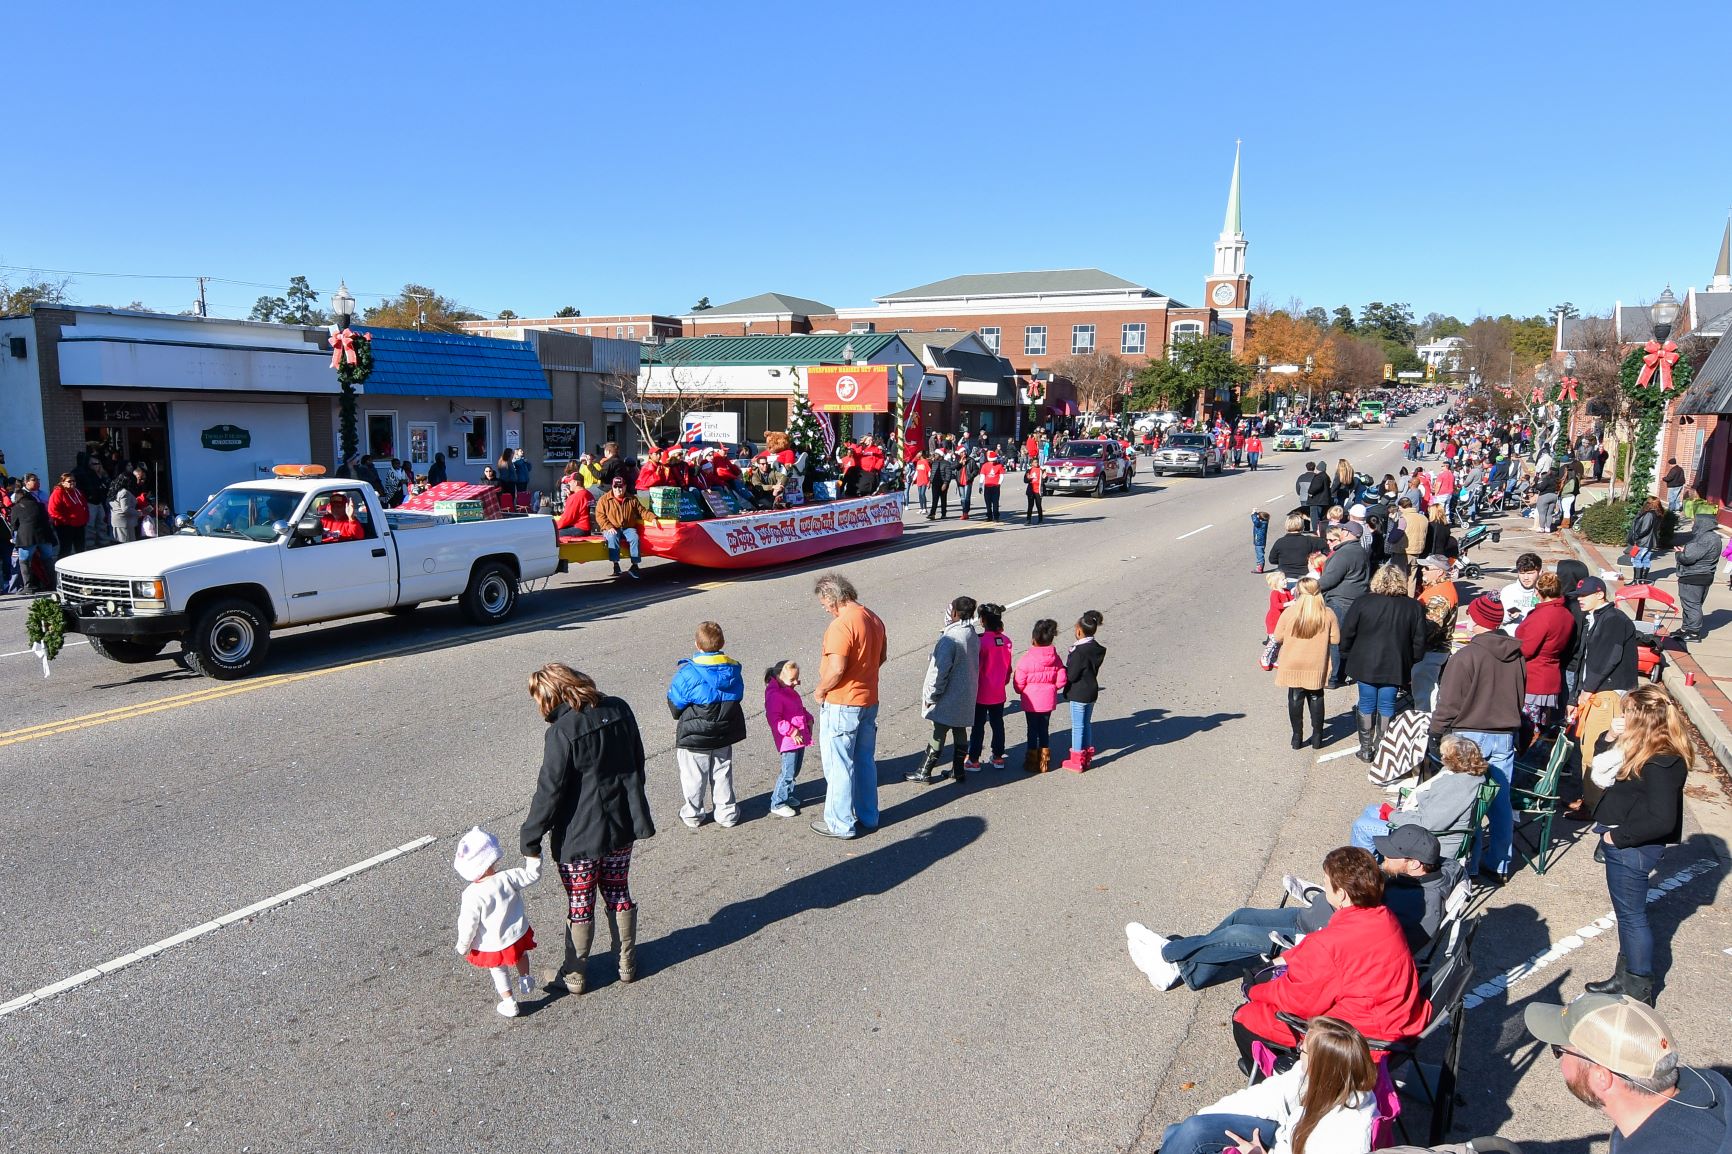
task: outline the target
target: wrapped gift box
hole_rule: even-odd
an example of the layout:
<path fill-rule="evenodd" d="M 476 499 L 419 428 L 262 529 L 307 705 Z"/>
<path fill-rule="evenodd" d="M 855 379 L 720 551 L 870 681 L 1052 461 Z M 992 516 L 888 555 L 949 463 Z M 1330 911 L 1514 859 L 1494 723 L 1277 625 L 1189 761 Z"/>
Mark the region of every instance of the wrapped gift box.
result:
<path fill-rule="evenodd" d="M 665 519 L 678 518 L 680 513 L 682 490 L 675 486 L 656 486 L 647 491 L 646 507 L 654 516 Z"/>
<path fill-rule="evenodd" d="M 500 492 L 497 486 L 465 482 L 446 482 L 431 487 L 405 501 L 399 508 L 425 512 L 451 512 L 438 508 L 441 504 L 450 502 L 478 504 L 481 511 L 480 517 L 458 517 L 459 520 L 495 519 L 501 516 Z"/>
<path fill-rule="evenodd" d="M 812 486 L 814 499 L 826 501 L 837 499 L 839 486 L 837 482 L 833 480 L 815 481 Z"/>
<path fill-rule="evenodd" d="M 449 516 L 454 522 L 470 522 L 488 519 L 483 503 L 479 500 L 443 500 L 435 503 L 433 511 L 436 515 Z"/>

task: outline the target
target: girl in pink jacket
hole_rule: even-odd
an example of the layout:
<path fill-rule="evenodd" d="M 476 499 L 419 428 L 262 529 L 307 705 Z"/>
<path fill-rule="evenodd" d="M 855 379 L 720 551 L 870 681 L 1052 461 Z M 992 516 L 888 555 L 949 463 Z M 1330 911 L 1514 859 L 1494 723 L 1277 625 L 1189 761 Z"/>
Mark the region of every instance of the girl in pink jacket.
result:
<path fill-rule="evenodd" d="M 1046 772 L 1050 770 L 1050 719 L 1060 692 L 1067 686 L 1064 662 L 1056 653 L 1054 642 L 1058 627 L 1055 619 L 1040 619 L 1033 625 L 1032 646 L 1014 665 L 1013 684 L 1018 693 L 1027 724 L 1028 740 L 1023 769 L 1030 772 Z"/>
<path fill-rule="evenodd" d="M 981 634 L 980 639 L 977 692 L 972 731 L 964 769 L 978 769 L 986 728 L 990 722 L 992 736 L 992 764 L 995 769 L 1004 769 L 1005 738 L 1003 718 L 1013 661 L 1013 646 L 1003 630 L 1003 606 L 988 603 L 977 606 L 976 618 Z"/>
<path fill-rule="evenodd" d="M 784 659 L 765 671 L 765 714 L 777 749 L 781 756 L 781 769 L 771 798 L 771 814 L 782 817 L 798 817 L 798 805 L 792 795 L 793 785 L 802 766 L 805 749 L 814 742 L 813 716 L 806 708 L 799 690 L 800 674 L 798 664 Z"/>

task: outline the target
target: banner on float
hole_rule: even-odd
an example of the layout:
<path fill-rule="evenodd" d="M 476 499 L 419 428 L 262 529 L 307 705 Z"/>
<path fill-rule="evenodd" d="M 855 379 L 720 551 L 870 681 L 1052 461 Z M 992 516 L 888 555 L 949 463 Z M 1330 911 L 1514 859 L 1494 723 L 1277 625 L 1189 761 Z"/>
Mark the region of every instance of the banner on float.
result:
<path fill-rule="evenodd" d="M 889 366 L 812 366 L 805 371 L 810 406 L 817 412 L 849 413 L 864 412 L 876 413 L 889 411 Z"/>
<path fill-rule="evenodd" d="M 903 496 L 898 492 L 866 500 L 807 506 L 747 516 L 697 523 L 719 547 L 732 558 L 787 544 L 903 521 Z"/>

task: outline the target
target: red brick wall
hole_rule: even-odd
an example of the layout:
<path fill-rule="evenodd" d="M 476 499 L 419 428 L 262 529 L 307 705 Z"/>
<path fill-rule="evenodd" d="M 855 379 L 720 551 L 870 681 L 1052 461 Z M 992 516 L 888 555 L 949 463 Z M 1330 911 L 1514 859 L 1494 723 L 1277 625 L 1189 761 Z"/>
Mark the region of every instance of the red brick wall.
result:
<path fill-rule="evenodd" d="M 903 329 L 926 331 L 947 328 L 974 331 L 993 326 L 1000 328 L 1000 353 L 1020 372 L 1029 372 L 1033 362 L 1045 366 L 1071 354 L 1072 325 L 1093 323 L 1096 328 L 1094 349 L 1128 356 L 1133 361 L 1162 353 L 1169 323 L 1180 320 L 1196 320 L 1208 326 L 1208 309 L 1150 309 L 1118 311 L 1055 310 L 1036 313 L 961 316 L 936 313 L 917 316 L 899 315 L 893 318 L 873 318 L 879 333 Z M 1122 324 L 1140 321 L 1147 325 L 1143 354 L 1121 354 Z M 1024 329 L 1043 324 L 1048 331 L 1045 354 L 1024 354 Z M 853 321 L 826 317 L 811 318 L 814 328 L 848 331 Z"/>
<path fill-rule="evenodd" d="M 719 317 L 712 319 L 700 318 L 683 322 L 683 335 L 689 337 L 718 336 L 802 334 L 811 332 L 813 326 L 808 318 L 795 317 L 791 320 L 746 319 L 738 317 Z"/>

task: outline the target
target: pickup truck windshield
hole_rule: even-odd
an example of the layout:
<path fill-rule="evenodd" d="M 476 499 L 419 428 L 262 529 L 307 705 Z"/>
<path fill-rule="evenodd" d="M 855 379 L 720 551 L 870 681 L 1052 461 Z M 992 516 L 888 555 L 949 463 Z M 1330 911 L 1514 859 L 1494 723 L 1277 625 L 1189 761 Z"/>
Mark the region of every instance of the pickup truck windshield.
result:
<path fill-rule="evenodd" d="M 1066 458 L 1089 459 L 1098 459 L 1106 457 L 1109 451 L 1109 443 L 1100 441 L 1070 441 L 1062 456 Z"/>
<path fill-rule="evenodd" d="M 273 541 L 277 535 L 271 527 L 275 521 L 291 519 L 299 502 L 298 494 L 278 490 L 231 488 L 218 494 L 194 518 L 189 530 L 203 536 L 240 537 L 262 542 Z"/>
<path fill-rule="evenodd" d="M 1200 434 L 1176 434 L 1168 439 L 1167 448 L 1205 449 L 1209 447 L 1210 441 L 1208 437 Z"/>

